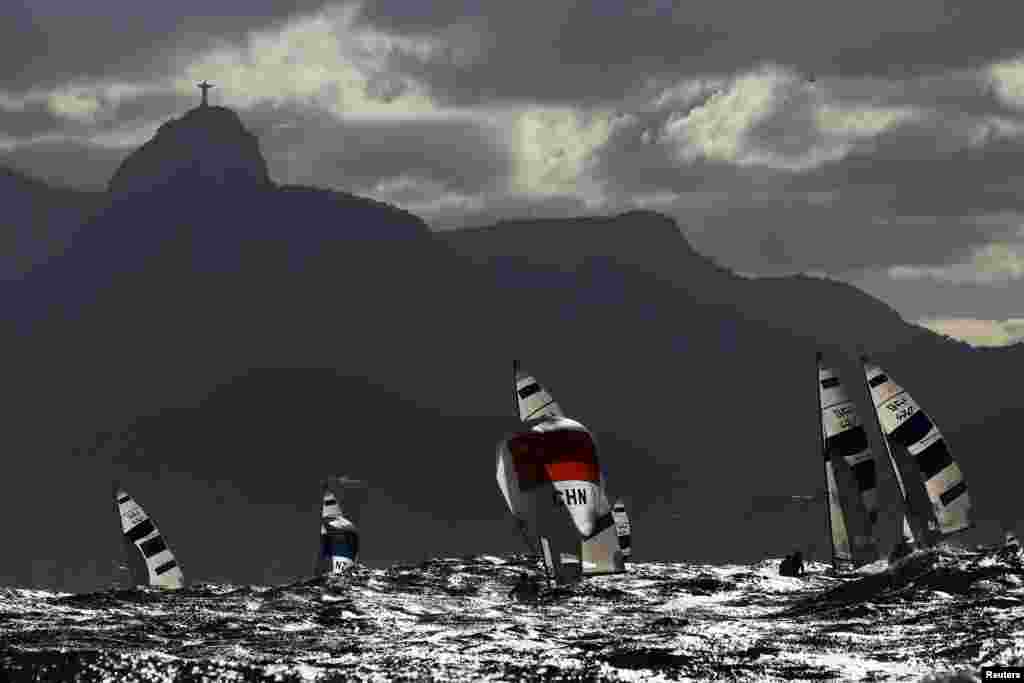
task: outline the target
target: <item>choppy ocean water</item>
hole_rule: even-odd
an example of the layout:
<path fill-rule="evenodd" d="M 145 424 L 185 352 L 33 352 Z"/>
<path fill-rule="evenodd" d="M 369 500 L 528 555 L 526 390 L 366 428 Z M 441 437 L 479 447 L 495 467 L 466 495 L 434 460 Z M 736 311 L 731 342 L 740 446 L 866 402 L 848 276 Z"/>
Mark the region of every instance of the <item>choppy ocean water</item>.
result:
<path fill-rule="evenodd" d="M 758 681 L 793 680 L 889 681 L 894 680 L 976 680 L 980 666 L 1024 664 L 1024 568 L 997 555 L 948 549 L 916 554 L 893 570 L 876 564 L 844 577 L 828 576 L 824 565 L 810 564 L 808 577 L 779 577 L 777 559 L 746 566 L 643 562 L 629 565 L 628 574 L 590 578 L 576 586 L 544 592 L 536 604 L 511 600 L 508 593 L 520 575 L 536 566 L 530 558 L 485 556 L 442 559 L 378 570 L 359 567 L 341 579 L 318 579 L 271 587 L 201 583 L 175 593 L 150 589 L 73 594 L 14 588 L 0 588 L 0 667 L 11 680 L 65 681 L 588 680 L 622 681 L 715 680 Z"/>

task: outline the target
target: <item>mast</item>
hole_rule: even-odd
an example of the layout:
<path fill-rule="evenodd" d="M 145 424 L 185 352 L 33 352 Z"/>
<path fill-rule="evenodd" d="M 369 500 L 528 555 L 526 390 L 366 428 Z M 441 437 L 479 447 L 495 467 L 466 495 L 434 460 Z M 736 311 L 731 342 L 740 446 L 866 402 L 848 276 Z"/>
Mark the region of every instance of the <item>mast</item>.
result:
<path fill-rule="evenodd" d="M 551 584 L 551 576 L 555 570 L 550 551 L 546 539 L 538 534 L 537 539 L 537 547 L 541 548 L 542 552 L 538 553 L 523 525 L 520 519 L 516 517 L 515 521 L 518 531 L 531 554 L 541 554 L 541 560 L 545 567 L 545 578 L 549 588 Z M 518 386 L 519 363 L 518 359 L 513 359 L 513 400 L 514 414 L 519 420 L 520 412 Z"/>
<path fill-rule="evenodd" d="M 322 479 L 320 485 L 320 494 L 317 503 L 318 535 L 316 547 L 316 554 L 314 564 L 313 577 L 319 577 L 323 572 L 322 568 L 324 552 L 324 535 L 325 529 L 323 525 L 323 501 L 327 488 L 327 479 Z"/>
<path fill-rule="evenodd" d="M 816 412 L 819 436 L 819 452 L 827 461 L 827 457 L 824 427 L 822 416 L 822 401 L 820 371 L 823 355 L 819 350 L 816 354 L 816 368 L 815 379 L 817 400 L 816 407 Z M 830 560 L 834 571 L 838 571 L 838 563 L 836 559 L 835 543 L 832 529 L 831 508 L 831 493 L 828 478 L 827 463 L 824 471 L 825 481 L 825 509 L 829 542 L 832 549 Z"/>
<path fill-rule="evenodd" d="M 889 438 L 881 424 L 878 409 L 875 405 L 871 389 L 864 368 L 870 360 L 869 356 L 862 352 L 860 356 L 864 386 L 871 404 L 871 411 L 875 418 L 876 426 L 885 446 L 889 462 L 900 490 L 904 511 L 901 533 L 903 539 L 913 545 L 918 542 L 917 535 L 909 520 L 914 516 L 911 509 L 907 491 L 897 462 L 893 454 Z"/>

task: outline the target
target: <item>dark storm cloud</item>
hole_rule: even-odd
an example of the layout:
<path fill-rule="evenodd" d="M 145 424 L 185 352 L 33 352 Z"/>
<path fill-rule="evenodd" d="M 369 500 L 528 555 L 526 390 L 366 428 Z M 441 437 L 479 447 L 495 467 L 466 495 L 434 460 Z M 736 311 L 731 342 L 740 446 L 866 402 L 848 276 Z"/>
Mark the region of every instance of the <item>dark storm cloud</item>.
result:
<path fill-rule="evenodd" d="M 483 56 L 472 61 L 451 59 L 446 54 L 426 64 L 399 57 L 399 66 L 428 80 L 439 95 L 461 103 L 500 97 L 579 102 L 620 97 L 653 77 L 705 73 L 729 73 L 766 60 L 788 64 L 805 74 L 852 77 L 869 75 L 899 78 L 978 66 L 1019 52 L 1018 20 L 1024 16 L 1024 8 L 1014 6 L 997 13 L 984 6 L 965 4 L 957 9 L 938 2 L 889 2 L 845 3 L 802 0 L 779 3 L 751 3 L 744 0 L 702 0 L 678 5 L 668 2 L 624 3 L 607 0 L 592 2 L 471 3 L 454 0 L 426 4 L 400 0 L 385 0 L 364 5 L 360 20 L 375 27 L 408 35 L 434 35 L 456 26 L 473 26 Z"/>
<path fill-rule="evenodd" d="M 904 92 L 888 92 L 889 84 L 872 80 L 833 84 L 820 99 L 808 98 L 808 87 L 780 79 L 782 101 L 735 134 L 736 160 L 709 160 L 698 145 L 680 159 L 680 146 L 696 142 L 664 134 L 670 121 L 708 103 L 707 99 L 681 104 L 671 101 L 620 122 L 595 159 L 594 172 L 615 208 L 622 208 L 660 192 L 680 195 L 673 200 L 651 206 L 674 215 L 700 250 L 730 266 L 747 272 L 766 273 L 818 270 L 836 274 L 893 265 L 943 265 L 968 260 L 974 248 L 1014 237 L 1019 225 L 1012 219 L 990 218 L 1024 211 L 1024 181 L 1018 175 L 1024 163 L 1024 139 L 1015 137 L 1024 126 L 1018 112 L 1008 112 L 972 80 L 955 73 L 948 80 L 931 79 L 927 87 L 917 80 Z M 814 108 L 823 105 L 847 114 L 836 122 L 875 116 L 871 111 L 900 109 L 911 114 L 876 134 L 819 129 Z M 725 136 L 737 112 L 730 109 L 723 112 Z M 823 161 L 785 169 L 786 163 L 817 158 Z M 762 161 L 740 163 L 752 152 Z"/>
<path fill-rule="evenodd" d="M 776 169 L 752 166 L 748 167 L 699 157 L 688 163 L 681 163 L 675 156 L 674 149 L 659 138 L 673 111 L 645 112 L 632 116 L 629 121 L 622 120 L 616 125 L 607 142 L 595 155 L 593 173 L 597 179 L 606 183 L 605 190 L 614 199 L 626 199 L 638 193 L 675 192 L 726 191 L 730 189 L 749 190 L 785 176 Z"/>
<path fill-rule="evenodd" d="M 127 97 L 116 102 L 104 121 L 99 122 L 98 129 L 103 131 L 151 123 L 155 121 L 161 122 L 180 115 L 197 104 L 197 96 L 184 96 L 173 93 L 151 93 L 135 97 Z"/>
<path fill-rule="evenodd" d="M 508 177 L 513 170 L 511 154 L 494 130 L 469 119 L 428 119 L 384 120 L 352 119 L 340 121 L 308 109 L 281 107 L 257 107 L 242 114 L 247 126 L 260 137 L 261 147 L 275 181 L 334 187 L 357 192 L 370 192 L 382 181 L 403 177 L 426 183 L 439 189 L 464 193 L 475 193 L 488 190 Z"/>
<path fill-rule="evenodd" d="M 131 149 L 107 147 L 69 140 L 38 142 L 22 145 L 9 152 L 0 153 L 0 166 L 10 167 L 55 186 L 63 186 L 91 190 L 105 190 L 108 182 L 121 161 L 130 153 Z"/>
<path fill-rule="evenodd" d="M 315 12 L 326 4 L 323 0 L 296 0 L 287 4 L 270 0 L 233 0 L 213 4 L 194 0 L 170 3 L 127 4 L 116 0 L 97 0 L 87 3 L 74 3 L 63 0 L 15 0 L 0 11 L 0 81 L 5 88 L 18 92 L 84 79 L 137 78 L 167 74 L 175 69 L 175 55 L 198 50 L 223 41 L 241 43 L 251 30 L 272 27 L 294 16 Z"/>
<path fill-rule="evenodd" d="M 7 109 L 0 105 L 0 137 L 7 137 L 16 139 L 29 138 L 59 129 L 64 123 L 63 119 L 52 113 L 46 103 L 41 101 L 31 101 L 18 108 Z"/>
<path fill-rule="evenodd" d="M 860 270 L 907 264 L 929 264 L 940 265 L 968 260 L 972 248 L 1014 233 L 1018 226 L 984 224 L 970 217 L 925 215 L 904 217 L 885 215 L 885 197 L 869 201 L 859 198 L 820 203 L 795 193 L 769 197 L 735 198 L 709 210 L 695 211 L 686 206 L 679 208 L 669 205 L 659 209 L 677 217 L 698 250 L 714 257 L 730 267 L 750 273 L 776 274 L 803 271 L 819 271 L 842 276 Z"/>

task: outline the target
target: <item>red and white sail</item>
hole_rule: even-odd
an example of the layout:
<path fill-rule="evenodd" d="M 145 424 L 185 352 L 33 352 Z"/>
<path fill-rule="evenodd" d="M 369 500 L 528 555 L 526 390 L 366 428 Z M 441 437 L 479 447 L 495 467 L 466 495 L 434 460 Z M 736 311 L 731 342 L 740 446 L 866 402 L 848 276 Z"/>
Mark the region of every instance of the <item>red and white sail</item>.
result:
<path fill-rule="evenodd" d="M 154 521 L 149 517 L 138 503 L 121 488 L 115 485 L 115 504 L 120 520 L 124 540 L 138 551 L 138 556 L 130 559 L 134 582 L 169 589 L 179 589 L 185 586 L 183 573 L 173 554 L 167 546 Z"/>
<path fill-rule="evenodd" d="M 929 533 L 934 532 L 943 536 L 963 530 L 971 526 L 971 503 L 963 473 L 951 454 L 944 438 L 932 421 L 905 389 L 897 384 L 875 363 L 864 357 L 863 362 L 866 379 L 881 429 L 891 445 L 904 449 L 909 456 L 910 471 L 918 474 L 919 483 L 906 480 L 907 467 L 903 467 L 890 450 L 893 465 L 911 513 L 923 522 Z M 932 510 L 913 509 L 913 492 L 908 487 L 922 483 Z M 910 535 L 910 522 L 904 519 L 904 534 Z"/>
<path fill-rule="evenodd" d="M 564 416 L 552 397 L 533 377 L 515 367 L 516 395 L 520 418 L 531 425 L 529 431 L 518 433 L 498 443 L 497 480 L 508 507 L 529 535 L 537 537 L 550 548 L 554 564 L 551 568 L 558 578 L 565 579 L 573 573 L 562 556 L 575 556 L 583 574 L 624 572 L 624 566 L 597 456 L 597 449 L 592 434 L 579 422 Z"/>
<path fill-rule="evenodd" d="M 834 565 L 850 565 L 857 567 L 877 560 L 877 547 L 874 528 L 878 518 L 879 506 L 876 462 L 855 404 L 843 385 L 836 369 L 824 365 L 821 353 L 817 354 L 819 398 L 824 463 L 827 488 Z"/>

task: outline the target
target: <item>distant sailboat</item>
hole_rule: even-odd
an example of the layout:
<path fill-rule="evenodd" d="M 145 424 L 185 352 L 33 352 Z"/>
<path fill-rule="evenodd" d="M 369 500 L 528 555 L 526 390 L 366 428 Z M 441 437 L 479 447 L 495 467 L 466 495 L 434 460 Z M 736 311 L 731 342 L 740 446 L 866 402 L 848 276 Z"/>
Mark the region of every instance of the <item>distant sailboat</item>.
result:
<path fill-rule="evenodd" d="M 343 477 L 334 477 L 322 482 L 321 499 L 320 551 L 319 551 L 316 574 L 335 574 L 344 572 L 351 568 L 358 559 L 360 534 L 356 523 L 361 500 L 359 495 L 347 495 L 365 489 L 365 482 Z M 345 501 L 350 519 L 343 514 L 341 507 L 342 491 L 346 492 Z"/>
<path fill-rule="evenodd" d="M 865 354 L 861 358 L 868 390 L 875 408 L 876 416 L 905 504 L 902 532 L 904 550 L 931 546 L 943 538 L 974 526 L 970 516 L 971 503 L 963 473 L 951 454 L 944 438 L 932 421 L 911 396 Z"/>
<path fill-rule="evenodd" d="M 514 362 L 513 369 L 517 414 L 531 430 L 513 435 L 499 443 L 497 455 L 497 482 L 509 508 L 527 539 L 536 538 L 549 575 L 561 584 L 574 580 L 580 575 L 624 572 L 624 562 L 597 457 L 596 445 L 590 432 L 580 423 L 567 417 L 548 391 Z"/>
<path fill-rule="evenodd" d="M 855 404 L 843 386 L 836 370 L 824 365 L 822 353 L 817 353 L 817 378 L 821 444 L 825 473 L 827 516 L 832 547 L 832 565 L 835 570 L 842 571 L 859 567 L 879 559 L 874 530 L 879 512 L 876 462 Z"/>
<path fill-rule="evenodd" d="M 624 504 L 621 500 L 617 500 L 613 506 L 612 513 L 620 548 L 624 559 L 629 559 L 632 553 L 631 530 L 630 522 Z"/>
<path fill-rule="evenodd" d="M 133 585 L 147 585 L 169 589 L 179 589 L 185 586 L 183 573 L 174 556 L 166 544 L 155 523 L 143 510 L 140 505 L 115 482 L 114 487 L 115 508 L 118 512 L 124 541 L 128 555 L 128 568 Z"/>

